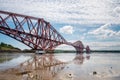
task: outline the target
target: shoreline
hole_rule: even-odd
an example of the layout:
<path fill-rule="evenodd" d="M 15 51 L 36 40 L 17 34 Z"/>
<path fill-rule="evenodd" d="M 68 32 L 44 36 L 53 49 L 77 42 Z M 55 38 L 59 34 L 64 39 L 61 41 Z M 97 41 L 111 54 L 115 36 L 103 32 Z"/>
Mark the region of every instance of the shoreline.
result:
<path fill-rule="evenodd" d="M 0 54 L 3 53 L 17 53 L 15 52 L 22 53 L 35 53 L 35 50 L 14 50 L 10 49 L 12 50 L 0 50 Z M 79 53 L 74 50 L 48 50 L 50 51 L 46 51 L 46 53 Z M 120 50 L 91 50 L 90 53 L 87 54 L 93 53 L 97 53 L 95 52 L 100 53 L 120 53 Z M 83 53 L 86 53 L 86 51 L 83 51 Z"/>

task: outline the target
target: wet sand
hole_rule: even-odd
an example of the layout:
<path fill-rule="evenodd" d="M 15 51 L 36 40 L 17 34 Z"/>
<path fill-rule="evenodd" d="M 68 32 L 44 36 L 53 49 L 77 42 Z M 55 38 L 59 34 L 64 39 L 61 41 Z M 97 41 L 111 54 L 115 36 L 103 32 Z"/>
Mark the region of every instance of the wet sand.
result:
<path fill-rule="evenodd" d="M 58 55 L 56 59 L 56 55 L 46 54 L 48 55 L 35 56 L 31 59 L 28 60 L 23 63 L 22 63 L 14 68 L 9 69 L 2 71 L 0 71 L 0 80 L 120 80 L 120 65 L 118 64 L 120 59 L 120 55 L 110 54 L 104 55 L 103 57 L 103 54 L 92 54 L 86 55 L 82 54 L 72 55 L 70 54 L 66 55 L 70 58 L 71 56 L 71 59 L 72 60 L 66 61 L 60 61 L 65 57 L 60 57 L 60 59 L 59 59 Z M 72 58 L 73 57 L 74 55 L 74 58 Z"/>

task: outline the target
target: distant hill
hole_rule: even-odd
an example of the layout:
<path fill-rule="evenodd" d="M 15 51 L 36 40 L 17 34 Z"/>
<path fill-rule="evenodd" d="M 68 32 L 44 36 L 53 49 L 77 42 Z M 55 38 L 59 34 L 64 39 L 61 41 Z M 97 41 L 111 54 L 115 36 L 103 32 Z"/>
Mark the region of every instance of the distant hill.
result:
<path fill-rule="evenodd" d="M 22 51 L 20 49 L 13 46 L 12 45 L 1 42 L 0 45 L 0 51 Z"/>

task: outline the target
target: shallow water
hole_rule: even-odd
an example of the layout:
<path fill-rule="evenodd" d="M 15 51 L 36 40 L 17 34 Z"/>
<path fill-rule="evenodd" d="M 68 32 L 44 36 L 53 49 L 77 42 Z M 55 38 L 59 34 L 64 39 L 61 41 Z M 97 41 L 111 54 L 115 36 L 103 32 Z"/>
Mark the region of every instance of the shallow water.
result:
<path fill-rule="evenodd" d="M 32 58 L 32 54 L 16 53 L 0 53 L 0 58 L 4 59 L 3 60 L 0 64 L 0 70 L 12 68 L 18 65 L 23 62 L 24 62 L 29 59 Z"/>
<path fill-rule="evenodd" d="M 7 58 L 5 59 L 7 60 L 1 63 L 0 64 L 0 80 L 21 80 L 120 80 L 120 63 L 119 65 L 120 58 L 120 54 L 118 53 L 93 53 L 89 54 L 83 53 L 84 54 L 66 53 L 47 54 L 39 55 L 35 55 L 34 53 L 32 54 L 7 54 L 7 57 L 6 54 L 0 54 L 0 56 Z M 10 61 L 6 59 L 9 57 L 11 57 Z M 5 75 L 8 75 L 6 78 Z"/>

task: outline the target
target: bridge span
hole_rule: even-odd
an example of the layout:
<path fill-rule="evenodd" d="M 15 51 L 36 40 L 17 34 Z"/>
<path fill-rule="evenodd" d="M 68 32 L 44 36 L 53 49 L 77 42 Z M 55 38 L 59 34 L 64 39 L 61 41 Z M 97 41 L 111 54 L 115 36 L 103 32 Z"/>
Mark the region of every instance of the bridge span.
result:
<path fill-rule="evenodd" d="M 76 50 L 76 51 L 81 52 L 83 52 L 83 49 L 88 49 L 86 48 L 85 48 L 81 41 L 77 41 L 74 43 L 67 42 L 64 38 L 50 23 L 46 21 L 42 18 L 39 18 L 25 15 L 9 12 L 4 11 L 0 11 L 0 33 L 4 34 L 17 40 L 18 41 L 22 42 L 23 43 L 33 49 L 38 50 L 36 49 L 49 50 L 54 50 L 58 45 L 65 44 L 73 46 Z"/>

